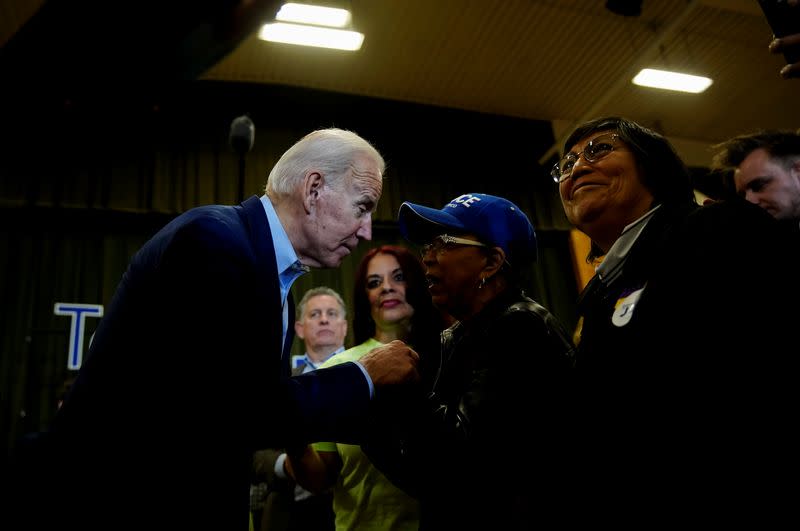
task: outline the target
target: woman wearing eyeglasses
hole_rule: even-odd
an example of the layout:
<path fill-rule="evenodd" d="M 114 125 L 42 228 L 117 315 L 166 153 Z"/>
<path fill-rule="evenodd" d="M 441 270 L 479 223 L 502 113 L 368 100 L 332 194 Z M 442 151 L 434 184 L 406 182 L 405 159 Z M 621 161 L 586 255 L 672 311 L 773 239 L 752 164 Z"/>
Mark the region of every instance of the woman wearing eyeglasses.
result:
<path fill-rule="evenodd" d="M 458 196 L 440 210 L 406 202 L 399 209 L 399 226 L 404 237 L 420 246 L 432 303 L 458 321 L 442 334 L 441 356 L 431 368 L 435 371 L 431 388 L 417 410 L 407 413 L 413 425 L 395 443 L 371 444 L 367 452 L 390 479 L 419 498 L 421 506 L 420 530 L 523 529 L 543 519 L 541 497 L 565 478 L 557 476 L 565 460 L 558 442 L 564 431 L 556 428 L 565 418 L 561 411 L 568 393 L 565 385 L 571 373 L 571 344 L 568 333 L 547 310 L 522 293 L 519 279 L 537 257 L 536 232 L 525 214 L 514 203 L 497 196 L 475 193 Z M 400 415 L 379 419 L 391 425 L 404 417 Z"/>
<path fill-rule="evenodd" d="M 796 323 L 797 312 L 785 312 L 782 301 L 798 301 L 796 251 L 768 214 L 745 201 L 735 200 L 699 207 L 695 202 L 689 172 L 668 141 L 657 133 L 624 118 L 612 117 L 589 121 L 573 131 L 564 144 L 564 155 L 552 170 L 568 220 L 592 240 L 588 261 L 603 258 L 577 305 L 583 323 L 577 347 L 576 369 L 581 385 L 576 421 L 587 435 L 587 452 L 578 453 L 581 485 L 589 491 L 583 502 L 590 500 L 617 521 L 635 516 L 641 527 L 712 515 L 716 524 L 728 517 L 736 519 L 751 510 L 771 512 L 758 503 L 769 485 L 776 485 L 783 458 L 781 427 L 792 414 L 787 405 L 797 403 L 786 393 L 797 385 L 797 345 L 788 332 Z"/>

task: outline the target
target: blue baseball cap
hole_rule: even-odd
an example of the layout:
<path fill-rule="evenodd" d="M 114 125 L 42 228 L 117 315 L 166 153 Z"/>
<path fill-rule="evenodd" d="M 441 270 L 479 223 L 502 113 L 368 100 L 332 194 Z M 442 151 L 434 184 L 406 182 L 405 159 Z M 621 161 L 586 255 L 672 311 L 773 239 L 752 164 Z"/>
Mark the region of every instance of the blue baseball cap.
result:
<path fill-rule="evenodd" d="M 411 242 L 418 244 L 427 243 L 438 235 L 446 233 L 453 235 L 468 233 L 476 235 L 483 243 L 501 247 L 506 254 L 506 260 L 516 268 L 537 260 L 537 242 L 534 227 L 524 212 L 512 202 L 502 197 L 478 193 L 459 195 L 439 210 L 405 201 L 400 207 L 398 215 L 399 227 L 402 235 Z"/>

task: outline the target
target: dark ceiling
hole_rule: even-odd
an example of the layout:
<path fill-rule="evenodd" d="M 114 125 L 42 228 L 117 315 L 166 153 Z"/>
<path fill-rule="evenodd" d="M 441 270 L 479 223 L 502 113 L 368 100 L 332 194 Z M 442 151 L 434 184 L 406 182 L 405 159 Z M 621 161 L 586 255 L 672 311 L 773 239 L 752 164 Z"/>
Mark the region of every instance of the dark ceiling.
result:
<path fill-rule="evenodd" d="M 710 160 L 709 146 L 728 137 L 758 128 L 797 128 L 800 124 L 800 80 L 782 80 L 777 73 L 784 61 L 766 51 L 772 33 L 754 0 L 643 0 L 638 16 L 623 16 L 607 10 L 604 0 L 352 0 L 346 3 L 353 13 L 353 27 L 367 35 L 363 48 L 353 53 L 269 43 L 257 39 L 257 28 L 273 17 L 280 3 L 274 0 L 242 0 L 103 2 L 96 0 L 0 0 L 0 70 L 5 88 L 109 94 L 129 89 L 144 90 L 180 80 L 201 79 L 299 87 L 552 122 L 556 138 L 577 123 L 599 115 L 617 114 L 629 117 L 668 135 L 689 164 L 702 165 Z M 710 76 L 715 82 L 705 93 L 694 95 L 638 87 L 629 83 L 634 73 L 644 66 L 667 67 Z"/>

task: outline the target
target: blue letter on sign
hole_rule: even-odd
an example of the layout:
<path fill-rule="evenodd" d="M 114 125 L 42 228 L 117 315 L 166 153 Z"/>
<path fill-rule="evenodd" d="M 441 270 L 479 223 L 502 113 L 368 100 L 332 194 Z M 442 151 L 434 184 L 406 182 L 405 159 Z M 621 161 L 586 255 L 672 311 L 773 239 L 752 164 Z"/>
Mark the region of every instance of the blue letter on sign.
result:
<path fill-rule="evenodd" d="M 85 316 L 99 317 L 103 316 L 103 305 L 71 303 L 55 303 L 53 312 L 57 315 L 66 315 L 71 316 L 71 324 L 69 344 L 68 369 L 72 370 L 76 370 L 80 368 L 82 361 L 82 355 L 84 338 L 85 320 Z"/>

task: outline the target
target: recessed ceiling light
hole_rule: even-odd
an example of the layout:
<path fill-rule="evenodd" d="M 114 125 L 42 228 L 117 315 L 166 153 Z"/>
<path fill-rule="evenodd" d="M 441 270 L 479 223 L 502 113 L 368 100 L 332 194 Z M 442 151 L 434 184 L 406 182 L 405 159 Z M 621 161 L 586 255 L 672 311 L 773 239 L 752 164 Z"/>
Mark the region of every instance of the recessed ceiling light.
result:
<path fill-rule="evenodd" d="M 315 26 L 308 26 L 296 24 L 290 24 L 278 22 L 265 24 L 260 31 L 259 38 L 268 41 L 299 45 L 311 46 L 352 51 L 360 49 L 364 39 L 364 35 L 358 32 Z"/>
<path fill-rule="evenodd" d="M 286 22 L 291 22 L 303 24 L 311 24 L 341 28 L 345 27 L 350 23 L 351 15 L 349 11 L 344 9 L 326 7 L 295 3 L 286 3 L 281 7 L 276 16 L 276 20 Z"/>
<path fill-rule="evenodd" d="M 710 78 L 661 70 L 651 69 L 643 69 L 632 79 L 633 83 L 637 85 L 670 90 L 693 93 L 700 93 L 706 90 L 713 83 Z"/>

